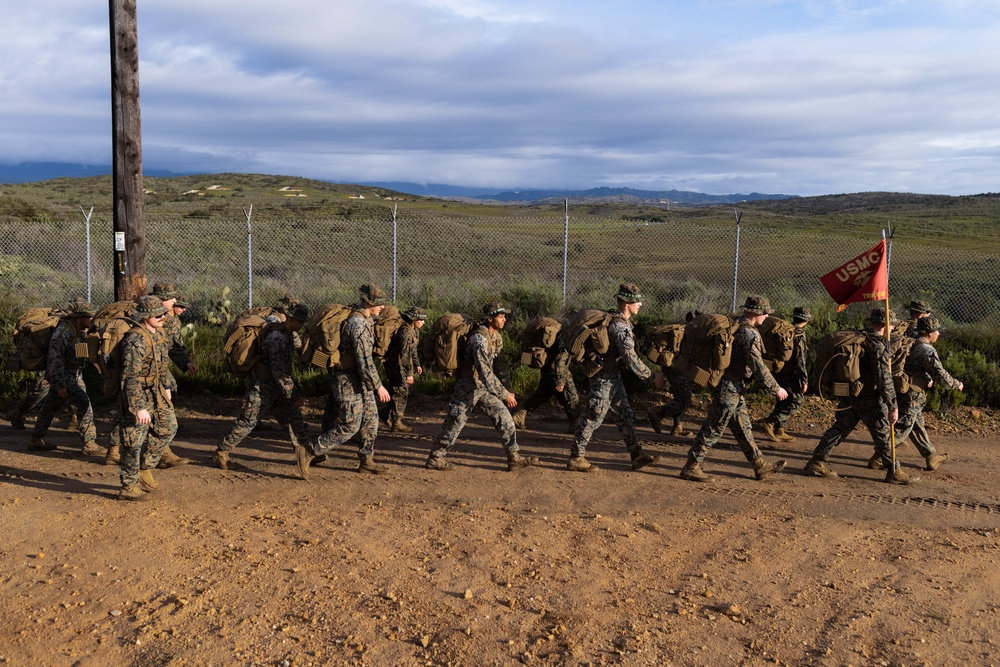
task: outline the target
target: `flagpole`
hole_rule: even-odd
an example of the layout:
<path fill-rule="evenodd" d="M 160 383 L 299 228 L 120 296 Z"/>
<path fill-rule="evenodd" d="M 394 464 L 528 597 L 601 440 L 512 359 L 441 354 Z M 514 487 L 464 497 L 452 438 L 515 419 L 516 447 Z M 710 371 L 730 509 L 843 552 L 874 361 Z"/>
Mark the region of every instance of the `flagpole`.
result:
<path fill-rule="evenodd" d="M 891 331 L 890 320 L 890 313 L 888 279 L 886 283 L 887 288 L 885 294 L 885 326 L 884 333 L 888 354 L 889 376 L 892 377 Z M 890 413 L 890 453 L 892 472 L 895 473 L 898 465 L 896 458 L 895 433 L 894 425 L 891 421 L 891 411 Z M 882 234 L 883 241 L 886 241 L 886 233 L 884 228 Z"/>

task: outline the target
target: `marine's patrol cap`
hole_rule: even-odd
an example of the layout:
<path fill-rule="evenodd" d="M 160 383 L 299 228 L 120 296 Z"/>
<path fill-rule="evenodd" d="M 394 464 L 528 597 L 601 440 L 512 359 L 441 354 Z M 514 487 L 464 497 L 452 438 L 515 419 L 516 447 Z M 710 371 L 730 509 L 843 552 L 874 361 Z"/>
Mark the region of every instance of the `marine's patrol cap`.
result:
<path fill-rule="evenodd" d="M 403 317 L 410 321 L 417 321 L 415 320 L 426 321 L 428 318 L 428 314 L 423 308 L 416 306 L 412 306 L 406 310 L 402 314 Z"/>
<path fill-rule="evenodd" d="M 632 282 L 628 283 L 624 283 L 620 285 L 618 291 L 615 295 L 616 299 L 620 300 L 626 303 L 632 303 L 641 302 L 643 299 L 639 286 Z"/>
<path fill-rule="evenodd" d="M 485 304 L 482 310 L 484 319 L 491 319 L 500 314 L 510 314 L 510 310 L 498 302 Z"/>
<path fill-rule="evenodd" d="M 916 328 L 917 335 L 923 335 L 943 330 L 940 322 L 937 318 L 930 316 L 917 319 Z"/>
<path fill-rule="evenodd" d="M 928 303 L 922 300 L 913 300 L 906 306 L 909 312 L 919 314 L 929 314 L 932 312 Z"/>
<path fill-rule="evenodd" d="M 768 315 L 774 313 L 774 308 L 772 308 L 769 301 L 766 297 L 759 295 L 749 295 L 746 300 L 742 308 L 744 312 L 748 312 L 759 315 Z"/>
<path fill-rule="evenodd" d="M 359 288 L 361 303 L 371 306 L 389 305 L 389 299 L 382 288 L 375 283 L 363 285 Z"/>
<path fill-rule="evenodd" d="M 161 299 L 153 295 L 144 295 L 138 299 L 132 313 L 136 320 L 143 320 L 162 316 L 167 314 L 167 310 L 163 304 Z"/>
<path fill-rule="evenodd" d="M 804 322 L 810 322 L 814 317 L 808 307 L 802 306 L 793 308 L 792 319 L 794 320 Z"/>

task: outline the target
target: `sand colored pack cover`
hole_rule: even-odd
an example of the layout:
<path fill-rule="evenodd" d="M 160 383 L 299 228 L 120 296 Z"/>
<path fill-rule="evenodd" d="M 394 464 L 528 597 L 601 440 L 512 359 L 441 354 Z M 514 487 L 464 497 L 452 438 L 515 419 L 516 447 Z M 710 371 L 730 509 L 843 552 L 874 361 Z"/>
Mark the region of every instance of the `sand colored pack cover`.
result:
<path fill-rule="evenodd" d="M 686 323 L 680 350 L 674 361 L 674 367 L 687 375 L 693 382 L 703 387 L 716 387 L 721 380 L 730 363 L 735 333 L 740 327 L 740 322 L 726 314 L 704 314 Z"/>
<path fill-rule="evenodd" d="M 860 361 L 864 354 L 865 333 L 856 329 L 846 329 L 826 334 L 819 339 L 814 346 L 816 357 L 817 379 L 820 395 L 827 398 L 838 397 L 855 397 L 860 393 L 862 386 L 860 370 Z"/>
<path fill-rule="evenodd" d="M 393 336 L 399 328 L 404 322 L 401 314 L 397 307 L 388 304 L 374 323 L 374 338 L 373 355 L 380 358 L 384 358 L 387 353 L 392 341 Z"/>
<path fill-rule="evenodd" d="M 677 355 L 680 351 L 686 325 L 685 323 L 667 323 L 653 326 L 649 328 L 644 338 L 644 342 L 641 351 L 651 362 L 665 368 L 672 366 Z"/>
<path fill-rule="evenodd" d="M 21 315 L 16 322 L 13 336 L 15 351 L 8 357 L 7 368 L 11 371 L 40 371 L 46 367 L 47 354 L 52 335 L 59 322 L 67 313 L 63 310 L 48 308 L 32 308 Z"/>
<path fill-rule="evenodd" d="M 762 356 L 765 364 L 772 373 L 780 372 L 784 366 L 792 357 L 794 350 L 794 342 L 795 326 L 791 323 L 776 317 L 770 316 L 757 328 L 761 337 L 763 349 Z"/>
<path fill-rule="evenodd" d="M 261 335 L 268 324 L 266 318 L 253 314 L 247 314 L 241 316 L 229 326 L 223 348 L 228 366 L 233 374 L 241 378 L 246 378 L 251 376 L 259 362 L 260 354 L 259 343 Z"/>
<path fill-rule="evenodd" d="M 348 370 L 353 367 L 346 358 L 342 358 L 340 347 L 342 330 L 353 309 L 345 304 L 327 304 L 315 312 L 303 326 L 299 333 L 302 341 L 302 346 L 299 352 L 300 359 L 305 363 L 329 370 L 334 369 Z M 353 361 L 353 355 L 349 358 Z"/>
<path fill-rule="evenodd" d="M 467 337 L 476 325 L 476 319 L 460 313 L 448 313 L 437 319 L 432 325 L 428 334 L 421 339 L 419 347 L 421 360 L 424 366 L 439 376 L 454 377 L 460 365 Z"/>
<path fill-rule="evenodd" d="M 563 328 L 564 344 L 572 361 L 577 364 L 587 377 L 592 377 L 604 367 L 606 355 L 610 348 L 608 328 L 614 316 L 611 312 L 598 309 L 583 309 L 570 314 L 567 320 L 567 325 Z"/>
<path fill-rule="evenodd" d="M 562 323 L 554 318 L 539 316 L 530 321 L 525 327 L 524 340 L 520 360 L 520 364 L 541 370 L 547 362 L 551 350 L 556 343 L 562 330 Z"/>

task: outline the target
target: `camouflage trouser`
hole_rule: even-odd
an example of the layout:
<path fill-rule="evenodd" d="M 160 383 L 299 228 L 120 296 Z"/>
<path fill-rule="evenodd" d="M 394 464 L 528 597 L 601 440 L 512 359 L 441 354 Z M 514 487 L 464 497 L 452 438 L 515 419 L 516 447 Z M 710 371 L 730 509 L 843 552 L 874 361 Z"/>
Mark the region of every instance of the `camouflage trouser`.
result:
<path fill-rule="evenodd" d="M 910 390 L 912 391 L 897 394 L 899 413 L 899 420 L 895 426 L 897 448 L 908 436 L 917 448 L 921 456 L 926 458 L 935 454 L 936 450 L 929 440 L 917 437 L 917 425 L 923 426 L 923 411 L 927 401 L 926 392 Z M 926 429 L 923 433 L 926 439 Z"/>
<path fill-rule="evenodd" d="M 96 441 L 96 431 L 91 404 L 82 376 L 82 371 L 78 371 L 74 382 L 69 383 L 66 388 L 68 395 L 66 399 L 60 398 L 55 390 L 50 389 L 40 406 L 37 420 L 34 426 L 32 436 L 40 438 L 44 437 L 55 416 L 65 404 L 69 404 L 78 419 L 78 430 L 84 444 Z"/>
<path fill-rule="evenodd" d="M 876 398 L 866 399 L 842 399 L 837 408 L 837 415 L 834 423 L 823 435 L 813 453 L 813 457 L 825 460 L 836 446 L 852 432 L 859 422 L 865 423 L 873 439 L 876 453 L 881 457 L 887 468 L 891 466 L 890 447 L 890 435 L 891 427 L 888 407 Z"/>
<path fill-rule="evenodd" d="M 672 418 L 678 422 L 682 420 L 692 401 L 692 388 L 690 379 L 684 374 L 672 367 L 665 367 L 663 373 L 669 385 L 673 399 L 666 403 L 655 407 L 652 411 L 657 418 L 662 420 Z"/>
<path fill-rule="evenodd" d="M 641 450 L 634 424 L 634 414 L 629 402 L 621 376 L 616 372 L 600 372 L 591 378 L 587 405 L 577 422 L 574 440 L 571 450 L 571 457 L 584 456 L 588 445 L 594 433 L 602 424 L 609 410 L 613 411 L 618 416 L 618 428 L 622 435 L 628 452 L 633 455 Z"/>
<path fill-rule="evenodd" d="M 926 428 L 923 411 L 922 407 L 916 418 L 916 420 L 909 435 L 909 438 L 921 453 L 926 451 L 935 452 L 935 448 L 931 442 Z M 925 395 L 924 401 L 927 400 Z"/>
<path fill-rule="evenodd" d="M 386 387 L 392 397 L 388 403 L 379 406 L 379 414 L 386 422 L 390 423 L 403 419 L 411 387 L 397 369 L 390 367 L 386 370 L 387 381 Z"/>
<path fill-rule="evenodd" d="M 744 382 L 722 379 L 719 384 L 713 391 L 712 399 L 705 422 L 697 434 L 688 454 L 689 458 L 701 463 L 707 454 L 718 441 L 728 426 L 748 461 L 753 462 L 760 458 L 761 454 L 753 438 L 751 421 L 744 396 Z"/>
<path fill-rule="evenodd" d="M 577 412 L 579 405 L 579 395 L 575 385 L 571 380 L 565 384 L 562 392 L 557 391 L 557 379 L 554 372 L 543 368 L 537 389 L 519 407 L 529 412 L 533 411 L 555 397 L 564 410 L 569 420 L 573 421 L 577 416 Z"/>
<path fill-rule="evenodd" d="M 765 421 L 769 421 L 777 427 L 781 428 L 785 428 L 789 419 L 802 408 L 805 402 L 805 395 L 800 393 L 793 393 L 789 392 L 787 398 L 776 403 L 772 411 Z"/>
<path fill-rule="evenodd" d="M 376 398 L 373 392 L 364 390 L 360 379 L 356 373 L 335 371 L 331 375 L 330 388 L 323 420 L 323 433 L 308 442 L 307 448 L 315 455 L 325 455 L 336 447 L 353 439 L 355 435 L 359 436 L 359 458 L 373 457 L 374 445 L 378 430 L 378 415 Z"/>
<path fill-rule="evenodd" d="M 120 457 L 120 479 L 123 486 L 139 483 L 139 469 L 155 469 L 163 452 L 171 443 L 177 431 L 177 423 L 172 403 L 164 397 L 156 395 L 151 391 L 145 391 L 144 395 L 148 405 L 152 406 L 149 410 L 151 418 L 151 424 L 139 424 L 136 420 L 136 415 L 129 413 L 125 407 L 121 406 L 119 419 L 121 432 Z"/>
<path fill-rule="evenodd" d="M 23 417 L 32 413 L 39 409 L 42 403 L 48 394 L 50 386 L 43 371 L 35 372 L 35 376 L 31 386 L 24 398 L 15 405 L 9 412 L 9 417 Z"/>
<path fill-rule="evenodd" d="M 285 397 L 281 389 L 275 382 L 267 380 L 248 380 L 243 405 L 235 423 L 218 446 L 218 450 L 229 452 L 250 434 L 257 425 L 261 411 L 271 409 L 281 426 L 290 425 L 300 442 L 305 440 L 307 432 L 301 409 Z"/>
<path fill-rule="evenodd" d="M 490 419 L 501 438 L 501 443 L 507 454 L 515 453 L 519 449 L 516 439 L 515 425 L 506 404 L 499 397 L 483 388 L 478 388 L 474 379 L 460 379 L 456 383 L 440 433 L 437 437 L 431 453 L 432 458 L 443 456 L 452 448 L 477 404 Z"/>

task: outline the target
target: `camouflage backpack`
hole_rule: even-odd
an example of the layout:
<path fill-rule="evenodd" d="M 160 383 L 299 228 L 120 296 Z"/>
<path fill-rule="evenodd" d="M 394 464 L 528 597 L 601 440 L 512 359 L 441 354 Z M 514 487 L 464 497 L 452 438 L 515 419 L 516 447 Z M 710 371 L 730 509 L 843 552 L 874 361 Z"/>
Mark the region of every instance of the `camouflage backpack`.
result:
<path fill-rule="evenodd" d="M 314 313 L 304 325 L 299 333 L 302 340 L 302 346 L 299 352 L 300 359 L 305 363 L 325 369 L 334 369 L 349 370 L 355 367 L 353 354 L 342 358 L 340 347 L 342 330 L 353 309 L 349 306 L 334 303 L 325 305 Z"/>
<path fill-rule="evenodd" d="M 90 353 L 90 360 L 96 367 L 103 381 L 102 392 L 109 397 L 115 397 L 120 390 L 121 378 L 121 343 L 127 333 L 138 326 L 138 322 L 131 318 L 131 313 L 136 304 L 132 301 L 118 301 L 101 308 L 95 315 L 91 329 L 87 337 L 87 343 Z M 141 330 L 152 344 L 152 337 L 147 330 Z"/>
<path fill-rule="evenodd" d="M 550 349 L 555 345 L 562 328 L 562 323 L 554 318 L 540 316 L 533 319 L 526 325 L 520 363 L 531 368 L 541 369 L 547 364 Z"/>
<path fill-rule="evenodd" d="M 53 331 L 58 325 L 61 318 L 66 315 L 66 311 L 48 308 L 32 308 L 21 315 L 16 322 L 13 335 L 15 351 L 8 358 L 7 369 L 11 371 L 40 371 L 46 368 L 47 354 Z"/>
<path fill-rule="evenodd" d="M 403 323 L 403 319 L 397 307 L 390 305 L 386 305 L 381 314 L 375 322 L 374 327 L 374 338 L 373 355 L 377 357 L 384 358 L 387 353 L 392 341 L 393 336 Z"/>
<path fill-rule="evenodd" d="M 563 341 L 571 360 L 576 363 L 587 377 L 592 377 L 604 367 L 605 363 L 604 355 L 610 350 L 610 343 L 608 327 L 614 317 L 613 313 L 597 309 L 583 309 L 570 314 L 566 325 L 563 329 Z"/>
<path fill-rule="evenodd" d="M 717 386 L 730 364 L 735 333 L 742 326 L 738 320 L 723 314 L 705 314 L 691 320 L 686 324 L 679 352 L 674 361 L 674 367 L 686 375 L 699 386 Z"/>
<path fill-rule="evenodd" d="M 794 344 L 795 326 L 791 323 L 775 317 L 769 316 L 762 324 L 757 327 L 761 337 L 763 350 L 762 357 L 768 369 L 773 373 L 780 372 L 784 366 L 792 357 L 794 350 Z"/>
<path fill-rule="evenodd" d="M 680 352 L 686 324 L 682 323 L 670 323 L 653 326 L 649 329 L 645 337 L 641 352 L 653 363 L 665 368 L 673 365 L 676 355 Z"/>
<path fill-rule="evenodd" d="M 894 332 L 890 338 L 891 372 L 896 393 L 903 393 L 910 392 L 912 380 L 905 370 L 906 361 L 917 339 L 906 334 L 898 335 Z"/>
<path fill-rule="evenodd" d="M 434 373 L 444 377 L 454 377 L 459 368 L 466 340 L 476 324 L 476 320 L 464 314 L 450 313 L 442 316 L 435 321 L 428 334 L 422 338 L 419 347 L 422 364 Z"/>
<path fill-rule="evenodd" d="M 864 344 L 868 336 L 865 332 L 854 329 L 847 329 L 826 334 L 817 340 L 814 349 L 816 354 L 817 384 L 821 398 L 825 389 L 828 397 L 856 397 L 861 391 L 863 384 L 861 380 L 860 361 L 864 354 Z"/>

